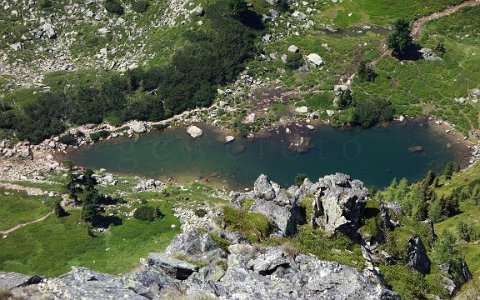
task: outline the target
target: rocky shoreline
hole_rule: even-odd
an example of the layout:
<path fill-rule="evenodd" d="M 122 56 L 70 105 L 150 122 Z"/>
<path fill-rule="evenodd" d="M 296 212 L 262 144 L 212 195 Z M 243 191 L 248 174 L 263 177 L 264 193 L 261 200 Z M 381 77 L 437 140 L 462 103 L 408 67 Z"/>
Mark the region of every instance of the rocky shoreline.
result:
<path fill-rule="evenodd" d="M 64 159 L 69 152 L 101 142 L 124 138 L 137 138 L 142 134 L 146 134 L 167 128 L 186 127 L 187 133 L 190 128 L 195 127 L 199 129 L 195 124 L 204 124 L 219 133 L 219 142 L 231 142 L 240 134 L 227 128 L 219 126 L 214 119 L 210 118 L 211 112 L 225 106 L 224 103 L 218 103 L 208 108 L 194 109 L 158 122 L 130 121 L 119 126 L 114 126 L 107 124 L 78 126 L 67 130 L 63 134 L 45 140 L 36 146 L 24 141 L 13 144 L 9 139 L 0 141 L 0 180 L 43 180 L 39 173 L 48 173 L 57 168 L 61 168 L 60 161 Z M 309 114 L 301 112 L 296 115 L 294 119 L 289 122 L 280 122 L 270 127 L 263 128 L 255 134 L 250 134 L 248 138 L 263 137 L 284 131 L 289 144 L 288 149 L 295 152 L 308 152 L 310 145 L 310 139 L 307 133 L 319 126 L 330 126 L 316 117 L 314 112 Z M 451 143 L 461 143 L 470 150 L 471 156 L 465 159 L 464 170 L 468 168 L 480 159 L 480 145 L 465 137 L 455 130 L 455 126 L 444 121 L 425 116 L 411 117 L 401 116 L 392 122 L 419 121 L 426 121 L 431 128 L 440 133 L 445 135 L 451 139 Z M 62 143 L 62 138 L 68 135 L 74 138 L 69 145 Z M 200 131 L 194 134 L 191 138 L 198 138 L 204 133 Z M 389 122 L 383 125 L 388 126 Z M 104 137 L 101 133 L 105 133 Z"/>

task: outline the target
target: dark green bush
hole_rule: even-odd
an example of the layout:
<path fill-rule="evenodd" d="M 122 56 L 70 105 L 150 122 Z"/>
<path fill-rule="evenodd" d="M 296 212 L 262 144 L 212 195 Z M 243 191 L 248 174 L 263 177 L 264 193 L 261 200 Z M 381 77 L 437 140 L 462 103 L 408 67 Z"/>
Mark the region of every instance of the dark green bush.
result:
<path fill-rule="evenodd" d="M 91 137 L 92 141 L 96 142 L 100 140 L 100 138 L 104 139 L 110 135 L 110 132 L 105 130 L 100 130 L 102 131 L 95 132 L 91 134 L 90 135 L 90 139 Z"/>
<path fill-rule="evenodd" d="M 68 145 L 74 146 L 78 143 L 77 142 L 76 138 L 74 134 L 69 133 L 64 135 L 59 138 L 59 142 L 63 144 Z"/>
<path fill-rule="evenodd" d="M 40 8 L 44 9 L 48 9 L 48 8 L 52 7 L 53 3 L 52 0 L 40 0 L 38 4 L 39 4 Z"/>
<path fill-rule="evenodd" d="M 200 208 L 200 209 L 195 210 L 195 215 L 198 217 L 203 218 L 207 213 L 208 212 L 204 209 Z"/>
<path fill-rule="evenodd" d="M 141 0 L 137 0 L 132 3 L 132 10 L 138 13 L 142 13 L 146 12 L 149 6 L 149 2 L 147 1 Z"/>
<path fill-rule="evenodd" d="M 151 206 L 145 205 L 135 210 L 134 215 L 133 215 L 135 219 L 146 221 L 153 221 L 162 218 L 162 215 L 159 209 Z"/>
<path fill-rule="evenodd" d="M 306 178 L 308 178 L 308 175 L 304 173 L 300 173 L 298 174 L 297 174 L 295 178 L 294 183 L 297 187 L 300 187 L 303 183 Z"/>
<path fill-rule="evenodd" d="M 373 82 L 375 79 L 377 75 L 374 71 L 371 66 L 366 66 L 368 65 L 364 62 L 361 62 L 358 68 L 357 72 L 360 79 L 366 81 Z"/>
<path fill-rule="evenodd" d="M 394 115 L 394 108 L 391 103 L 381 99 L 373 98 L 360 101 L 356 102 L 352 120 L 352 124 L 367 128 L 372 126 L 379 122 L 388 121 L 392 119 Z"/>
<path fill-rule="evenodd" d="M 288 55 L 286 62 L 286 66 L 290 69 L 292 70 L 296 70 L 303 66 L 305 62 L 304 61 L 303 56 L 302 54 L 297 52 L 298 53 L 293 53 Z"/>
<path fill-rule="evenodd" d="M 118 15 L 122 15 L 124 12 L 124 8 L 121 4 L 121 3 L 115 0 L 107 0 L 105 3 L 105 8 L 107 11 L 107 12 Z"/>
<path fill-rule="evenodd" d="M 350 90 L 346 89 L 348 90 L 343 91 L 340 96 L 339 98 L 338 105 L 339 109 L 345 109 L 351 106 L 353 102 L 353 98 Z"/>
<path fill-rule="evenodd" d="M 387 43 L 389 48 L 392 49 L 393 54 L 398 57 L 404 57 L 407 53 L 409 49 L 413 44 L 413 41 L 411 35 L 411 29 L 409 21 L 404 19 L 400 19 L 395 22 L 394 26 L 394 30 L 388 37 Z"/>

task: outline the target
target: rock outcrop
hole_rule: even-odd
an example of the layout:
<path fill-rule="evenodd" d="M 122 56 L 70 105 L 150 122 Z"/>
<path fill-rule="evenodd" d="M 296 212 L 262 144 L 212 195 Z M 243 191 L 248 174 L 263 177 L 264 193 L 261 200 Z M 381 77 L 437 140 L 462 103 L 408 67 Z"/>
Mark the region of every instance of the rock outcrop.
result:
<path fill-rule="evenodd" d="M 430 273 L 431 262 L 427 254 L 426 250 L 422 241 L 419 237 L 413 237 L 409 239 L 408 258 L 407 265 L 415 269 L 422 274 L 426 274 Z"/>
<path fill-rule="evenodd" d="M 338 229 L 357 229 L 359 225 L 367 199 L 368 192 L 361 181 L 357 180 L 351 180 L 350 176 L 340 173 L 336 173 L 338 174 L 326 176 L 320 179 L 318 183 L 314 184 L 310 187 L 310 193 L 314 194 L 315 198 L 313 210 L 313 214 L 311 222 L 314 227 L 320 227 L 329 232 L 333 232 Z"/>
<path fill-rule="evenodd" d="M 9 283 L 6 287 L 14 296 L 43 297 L 47 299 L 157 299 L 182 295 L 187 298 L 240 299 L 401 299 L 397 294 L 387 289 L 380 279 L 380 271 L 374 267 L 362 273 L 353 268 L 334 262 L 322 261 L 311 255 L 299 254 L 282 247 L 252 245 L 237 233 L 224 231 L 217 225 L 208 223 L 209 231 L 200 226 L 182 226 L 184 232 L 175 237 L 164 253 L 150 253 L 147 258 L 141 260 L 141 266 L 127 274 L 119 276 L 100 273 L 84 268 L 75 267 L 69 272 L 56 278 L 44 279 L 9 273 L 0 273 L 0 278 L 7 278 Z M 305 216 L 297 202 L 312 198 L 311 207 L 321 204 L 322 214 L 317 214 L 312 220 L 323 226 L 331 227 L 358 224 L 366 191 L 361 183 L 343 174 L 328 175 L 314 184 L 307 178 L 300 187 L 293 186 L 285 190 L 262 174 L 257 180 L 251 192 L 233 194 L 232 205 L 243 205 L 245 200 L 254 200 L 249 210 L 262 213 L 270 217 L 277 227 L 276 234 L 284 236 L 295 233 L 296 225 L 306 223 Z M 217 244 L 217 237 L 223 238 L 222 245 Z"/>
<path fill-rule="evenodd" d="M 347 229 L 356 230 L 359 225 L 367 199 L 368 192 L 361 181 L 351 179 L 348 175 L 339 173 L 321 178 L 315 183 L 307 180 L 299 187 L 292 186 L 285 191 L 277 184 L 270 181 L 266 175 L 259 176 L 254 185 L 253 191 L 234 194 L 231 203 L 238 207 L 242 206 L 242 202 L 249 198 L 255 203 L 250 207 L 251 211 L 259 212 L 271 218 L 277 228 L 276 235 L 292 235 L 296 233 L 296 225 L 308 222 L 315 227 L 320 227 L 328 232 L 333 232 L 338 229 Z M 306 220 L 305 212 L 300 208 L 299 203 L 308 195 L 312 195 L 314 199 L 311 204 L 313 213 L 310 220 Z"/>
<path fill-rule="evenodd" d="M 277 247 L 260 248 L 256 246 L 235 244 L 228 248 L 229 254 L 223 265 L 216 261 L 199 268 L 187 262 L 156 253 L 151 253 L 141 268 L 129 274 L 118 276 L 100 273 L 84 268 L 74 268 L 68 273 L 56 278 L 47 279 L 29 288 L 29 294 L 35 296 L 40 295 L 48 299 L 160 299 L 167 296 L 183 295 L 188 298 L 253 299 L 394 299 L 401 299 L 397 294 L 387 289 L 382 285 L 350 267 L 333 262 L 321 261 L 310 255 L 292 255 Z M 21 295 L 22 288 L 13 288 L 11 293 Z M 189 238 L 182 238 L 184 242 L 194 241 Z"/>
<path fill-rule="evenodd" d="M 281 189 L 279 185 L 269 180 L 267 176 L 262 174 L 258 178 L 255 182 L 253 191 L 245 193 L 234 194 L 231 203 L 239 208 L 244 200 L 251 199 L 254 201 L 253 205 L 250 207 L 250 211 L 262 213 L 271 219 L 276 226 L 276 230 L 275 234 L 282 236 L 288 235 L 292 235 L 296 233 L 296 225 L 299 224 L 305 223 L 304 218 L 295 198 L 291 196 L 291 194 L 286 191 Z"/>

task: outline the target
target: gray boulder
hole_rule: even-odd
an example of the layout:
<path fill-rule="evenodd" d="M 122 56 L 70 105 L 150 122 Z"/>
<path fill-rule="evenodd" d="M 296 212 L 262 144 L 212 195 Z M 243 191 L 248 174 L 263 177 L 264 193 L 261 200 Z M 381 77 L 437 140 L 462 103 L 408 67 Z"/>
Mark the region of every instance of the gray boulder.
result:
<path fill-rule="evenodd" d="M 187 262 L 164 255 L 157 253 L 149 253 L 148 258 L 148 266 L 153 267 L 158 267 L 164 270 L 166 274 L 176 279 L 183 280 L 187 279 L 194 272 L 198 271 L 198 267 L 195 266 Z"/>
<path fill-rule="evenodd" d="M 120 277 L 93 271 L 86 268 L 77 268 L 73 267 L 71 272 L 67 273 L 56 278 L 46 280 L 45 282 L 38 285 L 41 294 L 47 299 L 124 299 L 142 300 L 149 299 L 136 293 L 131 289 L 124 285 Z"/>
<path fill-rule="evenodd" d="M 254 202 L 249 211 L 257 212 L 263 214 L 271 219 L 275 225 L 276 229 L 275 234 L 282 236 L 296 234 L 296 225 L 304 223 L 304 217 L 295 199 L 291 194 L 284 190 L 281 190 L 279 185 L 269 180 L 267 176 L 262 174 L 258 178 L 255 182 L 253 191 L 248 193 L 240 193 L 234 194 L 231 203 L 239 208 L 244 200 L 248 199 L 252 199 Z"/>
<path fill-rule="evenodd" d="M 302 255 L 291 257 L 277 248 L 267 248 L 264 253 L 258 251 L 252 246 L 236 246 L 229 247 L 230 253 L 228 261 L 228 267 L 224 275 L 218 282 L 210 283 L 210 291 L 221 291 L 220 298 L 229 299 L 400 299 L 400 297 L 372 280 L 364 276 L 354 269 L 337 263 L 321 261 L 312 256 Z"/>
<path fill-rule="evenodd" d="M 383 202 L 381 202 L 379 206 L 380 216 L 381 223 L 380 226 L 383 230 L 388 231 L 392 230 L 394 227 L 392 223 L 391 223 L 389 210 L 386 208 Z"/>
<path fill-rule="evenodd" d="M 0 272 L 0 289 L 12 289 L 18 287 L 30 285 L 39 283 L 42 279 L 41 277 L 36 275 L 34 276 L 25 275 L 17 273 L 9 272 Z"/>
<path fill-rule="evenodd" d="M 326 176 L 318 181 L 318 190 L 315 194 L 316 198 L 314 203 L 312 225 L 321 227 L 328 232 L 332 232 L 338 229 L 350 227 L 352 229 L 357 229 L 359 225 L 367 199 L 368 191 L 359 180 L 351 180 L 349 175 L 339 173 Z"/>
<path fill-rule="evenodd" d="M 271 200 L 274 199 L 276 194 L 271 182 L 270 181 L 266 175 L 262 174 L 257 179 L 254 184 L 254 192 L 256 197 L 267 200 Z"/>
<path fill-rule="evenodd" d="M 426 274 L 430 273 L 431 262 L 428 256 L 425 248 L 422 241 L 419 237 L 413 237 L 409 239 L 408 260 L 407 265 L 415 269 L 422 274 Z"/>
<path fill-rule="evenodd" d="M 176 235 L 165 251 L 165 254 L 173 256 L 178 255 L 186 256 L 196 260 L 202 260 L 210 262 L 226 258 L 226 253 L 218 247 L 218 246 L 209 234 L 204 233 L 200 234 L 194 230 L 190 230 L 184 233 Z"/>

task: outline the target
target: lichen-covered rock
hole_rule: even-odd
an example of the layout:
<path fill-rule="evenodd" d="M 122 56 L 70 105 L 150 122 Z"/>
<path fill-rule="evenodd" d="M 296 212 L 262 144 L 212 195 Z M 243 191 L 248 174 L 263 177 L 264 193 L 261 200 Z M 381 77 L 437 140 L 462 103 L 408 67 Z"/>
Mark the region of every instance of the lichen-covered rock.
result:
<path fill-rule="evenodd" d="M 101 273 L 90 270 L 86 268 L 73 268 L 71 272 L 62 275 L 57 278 L 49 279 L 38 285 L 39 293 L 47 299 L 104 299 L 123 299 L 143 300 L 149 299 L 136 293 L 122 282 L 121 278 L 116 276 Z"/>
<path fill-rule="evenodd" d="M 150 254 L 146 263 L 139 269 L 123 276 L 117 276 L 99 273 L 85 268 L 73 268 L 71 272 L 53 279 L 48 279 L 37 285 L 30 295 L 43 297 L 50 299 L 160 299 L 168 295 L 182 294 L 188 298 L 237 299 L 373 299 L 397 300 L 401 298 L 372 276 L 367 276 L 350 267 L 333 262 L 321 261 L 310 255 L 292 255 L 277 247 L 262 248 L 258 246 L 236 244 L 229 247 L 227 263 L 216 261 L 198 269 L 190 264 L 161 254 Z M 183 274 L 188 271 L 188 276 L 178 276 L 180 268 Z M 198 243 L 192 239 L 185 239 L 186 243 Z M 190 250 L 198 247 L 185 245 Z"/>
<path fill-rule="evenodd" d="M 329 175 L 320 179 L 317 185 L 318 189 L 315 193 L 316 199 L 314 205 L 314 211 L 312 225 L 321 227 L 328 232 L 332 232 L 343 227 L 349 227 L 354 229 L 358 228 L 360 221 L 363 216 L 363 212 L 367 199 L 368 192 L 361 181 L 357 180 L 351 180 L 349 175 L 338 173 L 334 175 Z"/>
<path fill-rule="evenodd" d="M 244 200 L 249 199 L 253 200 L 253 204 L 249 209 L 251 211 L 263 214 L 272 220 L 276 227 L 275 234 L 282 236 L 296 234 L 296 225 L 304 223 L 304 217 L 295 199 L 288 191 L 282 190 L 279 185 L 269 180 L 267 176 L 262 174 L 258 178 L 255 182 L 253 191 L 246 193 L 240 193 L 234 194 L 231 203 L 239 208 Z"/>
<path fill-rule="evenodd" d="M 386 230 L 384 231 L 389 231 L 393 229 L 393 224 L 391 223 L 389 210 L 386 208 L 383 202 L 381 202 L 379 206 L 380 216 L 381 223 L 380 225 L 381 229 Z"/>
<path fill-rule="evenodd" d="M 257 179 L 254 184 L 254 188 L 255 196 L 259 198 L 267 200 L 271 200 L 274 199 L 276 194 L 271 182 L 270 181 L 266 175 L 262 174 Z"/>
<path fill-rule="evenodd" d="M 17 273 L 9 272 L 0 272 L 0 289 L 10 289 L 23 286 L 39 283 L 42 279 L 40 276 L 33 276 L 25 275 Z"/>
<path fill-rule="evenodd" d="M 158 267 L 164 270 L 166 274 L 176 279 L 183 280 L 187 279 L 190 275 L 198 270 L 198 267 L 187 262 L 164 255 L 157 253 L 150 253 L 148 256 L 148 265 L 152 267 Z"/>
<path fill-rule="evenodd" d="M 214 260 L 218 260 L 226 258 L 226 253 L 222 250 L 219 247 L 215 242 L 210 236 L 209 234 L 203 233 L 199 233 L 194 230 L 190 230 L 184 233 L 176 235 L 173 240 L 170 244 L 165 251 L 166 254 L 173 256 L 177 255 L 187 256 L 196 260 L 201 260 L 210 262 Z"/>

